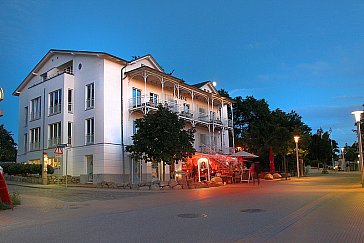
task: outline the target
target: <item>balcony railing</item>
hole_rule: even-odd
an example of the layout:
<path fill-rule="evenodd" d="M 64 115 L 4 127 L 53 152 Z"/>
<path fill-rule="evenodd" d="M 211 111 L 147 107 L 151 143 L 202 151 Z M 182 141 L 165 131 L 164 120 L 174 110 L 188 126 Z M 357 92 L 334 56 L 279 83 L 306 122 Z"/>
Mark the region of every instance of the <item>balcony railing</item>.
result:
<path fill-rule="evenodd" d="M 162 100 L 151 96 L 147 96 L 141 95 L 141 96 L 130 98 L 128 102 L 128 106 L 130 111 L 141 110 L 139 111 L 144 111 L 144 109 L 148 109 L 157 110 L 158 105 L 162 105 L 172 111 L 176 113 L 181 117 L 188 120 L 194 120 L 192 121 L 227 127 L 232 127 L 232 120 L 227 118 L 221 119 L 219 115 L 214 114 L 210 114 L 203 112 L 194 111 L 187 109 L 181 104 L 177 104 L 176 100 Z"/>
<path fill-rule="evenodd" d="M 38 85 L 40 85 L 39 84 L 54 78 L 60 75 L 65 74 L 73 75 L 73 72 L 66 71 L 62 71 L 56 68 L 55 69 L 57 70 L 52 69 L 49 71 L 48 72 L 47 76 L 43 76 L 39 79 L 35 81 L 31 87 Z"/>
<path fill-rule="evenodd" d="M 35 151 L 40 150 L 40 142 L 31 142 L 29 147 L 29 151 Z"/>
<path fill-rule="evenodd" d="M 234 152 L 234 148 L 230 147 L 221 146 L 217 145 L 213 145 L 211 146 L 203 144 L 201 144 L 196 147 L 197 152 L 199 152 L 207 154 L 226 154 L 224 155 L 233 154 Z"/>
<path fill-rule="evenodd" d="M 86 109 L 90 109 L 94 108 L 94 98 L 89 98 L 91 99 L 86 99 Z"/>
<path fill-rule="evenodd" d="M 73 113 L 73 103 L 72 102 L 68 102 L 68 111 L 69 113 Z"/>
<path fill-rule="evenodd" d="M 89 134 L 85 136 L 85 141 L 86 145 L 93 144 L 94 144 L 94 134 Z"/>
<path fill-rule="evenodd" d="M 29 120 L 32 121 L 37 120 L 41 118 L 41 112 L 39 112 L 41 111 L 37 112 L 32 113 L 31 111 L 30 116 Z"/>
<path fill-rule="evenodd" d="M 53 105 L 49 106 L 49 115 L 53 115 L 61 113 L 61 104 L 55 104 L 57 105 Z"/>
<path fill-rule="evenodd" d="M 61 137 L 56 137 L 48 139 L 48 148 L 53 148 L 60 144 L 61 144 Z"/>

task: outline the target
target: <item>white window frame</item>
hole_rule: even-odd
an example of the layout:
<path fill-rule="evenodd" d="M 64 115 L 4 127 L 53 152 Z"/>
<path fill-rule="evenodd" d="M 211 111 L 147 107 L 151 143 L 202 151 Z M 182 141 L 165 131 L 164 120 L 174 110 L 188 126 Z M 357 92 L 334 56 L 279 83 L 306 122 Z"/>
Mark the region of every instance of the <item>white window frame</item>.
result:
<path fill-rule="evenodd" d="M 73 89 L 68 89 L 67 97 L 68 109 L 68 113 L 73 113 L 73 99 L 74 101 L 73 93 Z"/>
<path fill-rule="evenodd" d="M 70 145 L 72 145 L 72 143 L 73 135 L 72 137 L 73 131 L 73 124 L 72 122 L 68 122 L 67 127 L 67 143 Z"/>
<path fill-rule="evenodd" d="M 30 121 L 32 121 L 37 120 L 41 118 L 41 96 L 40 96 L 36 98 L 31 100 L 30 105 Z"/>
<path fill-rule="evenodd" d="M 157 106 L 159 102 L 159 95 L 155 93 L 150 92 L 150 102 L 151 106 L 156 107 L 157 107 Z"/>
<path fill-rule="evenodd" d="M 48 148 L 52 148 L 57 146 L 57 145 L 61 144 L 62 131 L 61 122 L 56 122 L 58 123 L 53 123 L 48 125 Z"/>
<path fill-rule="evenodd" d="M 85 86 L 85 108 L 86 110 L 91 109 L 93 109 L 95 105 L 95 87 L 94 83 L 90 83 Z"/>
<path fill-rule="evenodd" d="M 85 119 L 85 145 L 94 144 L 95 140 L 94 141 L 95 124 L 93 116 L 92 118 Z"/>
<path fill-rule="evenodd" d="M 25 115 L 24 119 L 25 125 L 24 124 L 25 128 L 28 124 L 28 117 L 29 113 L 28 115 L 29 111 L 28 107 L 27 105 L 24 109 L 24 115 Z"/>
<path fill-rule="evenodd" d="M 133 107 L 137 107 L 141 105 L 141 100 L 142 96 L 141 93 L 141 89 L 140 89 L 133 87 L 132 90 L 132 105 Z"/>
<path fill-rule="evenodd" d="M 24 153 L 27 153 L 28 151 L 28 133 L 25 133 L 24 136 Z"/>
<path fill-rule="evenodd" d="M 29 151 L 33 151 L 41 149 L 40 148 L 40 127 L 38 127 L 36 128 L 30 129 L 30 133 L 29 131 L 30 136 L 30 140 L 29 142 L 30 146 Z"/>
<path fill-rule="evenodd" d="M 59 89 L 49 93 L 49 103 L 48 101 L 49 107 L 49 115 L 52 115 L 61 113 L 62 101 L 62 89 Z"/>

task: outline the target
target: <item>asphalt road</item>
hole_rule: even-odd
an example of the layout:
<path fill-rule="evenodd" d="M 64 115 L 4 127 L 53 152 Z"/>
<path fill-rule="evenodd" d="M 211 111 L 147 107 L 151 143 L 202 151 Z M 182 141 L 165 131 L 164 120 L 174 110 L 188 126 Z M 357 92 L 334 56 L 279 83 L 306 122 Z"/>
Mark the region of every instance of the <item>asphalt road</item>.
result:
<path fill-rule="evenodd" d="M 214 188 L 172 191 L 133 191 L 87 188 L 53 188 L 49 189 L 9 186 L 10 191 L 18 191 L 22 197 L 22 204 L 13 211 L 0 211 L 0 242 L 168 242 L 364 242 L 364 189 L 360 187 L 360 174 L 343 172 L 326 175 L 316 174 L 309 177 L 284 181 L 263 181 L 261 185 L 237 184 Z"/>

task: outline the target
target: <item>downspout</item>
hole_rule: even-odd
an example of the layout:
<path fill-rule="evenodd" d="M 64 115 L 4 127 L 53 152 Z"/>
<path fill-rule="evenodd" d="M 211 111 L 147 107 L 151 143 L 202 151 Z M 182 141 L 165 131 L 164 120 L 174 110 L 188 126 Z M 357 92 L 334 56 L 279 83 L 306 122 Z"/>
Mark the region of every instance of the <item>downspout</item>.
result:
<path fill-rule="evenodd" d="M 44 153 L 45 145 L 45 125 L 46 107 L 46 96 L 45 87 L 43 90 L 43 114 L 40 115 L 44 115 L 42 117 L 42 130 L 39 132 L 42 133 L 42 152 L 41 156 L 42 168 L 42 183 L 43 185 L 47 185 L 48 184 L 47 173 L 47 165 L 45 165 Z M 41 135 L 40 133 L 39 136 Z"/>
<path fill-rule="evenodd" d="M 123 72 L 127 65 L 127 63 L 121 70 L 121 85 L 120 89 L 121 95 L 121 142 L 122 164 L 122 181 L 125 182 L 125 157 L 124 146 L 125 148 L 124 141 L 124 126 L 123 121 L 124 117 L 123 112 L 124 105 L 123 92 L 123 80 L 125 79 L 123 76 Z"/>

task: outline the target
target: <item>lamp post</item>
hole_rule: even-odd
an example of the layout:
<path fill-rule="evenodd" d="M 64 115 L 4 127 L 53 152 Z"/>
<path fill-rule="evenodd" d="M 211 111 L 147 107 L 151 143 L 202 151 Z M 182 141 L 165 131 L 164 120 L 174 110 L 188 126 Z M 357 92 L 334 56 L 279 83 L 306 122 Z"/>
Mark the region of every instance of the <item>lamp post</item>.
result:
<path fill-rule="evenodd" d="M 332 166 L 334 169 L 335 165 L 335 164 L 333 156 L 333 149 L 332 134 L 332 130 L 330 127 L 329 132 L 330 135 L 331 139 L 330 137 L 331 152 Z"/>
<path fill-rule="evenodd" d="M 360 164 L 361 178 L 362 187 L 364 188 L 364 181 L 363 158 L 362 143 L 361 130 L 360 126 L 361 120 L 361 113 L 362 115 L 363 111 L 355 111 L 351 113 L 355 116 L 356 126 L 357 124 L 358 141 L 359 159 Z"/>
<path fill-rule="evenodd" d="M 344 149 L 346 148 L 342 147 L 344 148 L 341 148 L 342 156 L 342 169 L 346 168 L 345 167 L 345 158 Z"/>
<path fill-rule="evenodd" d="M 296 154 L 297 170 L 297 177 L 300 178 L 300 171 L 299 164 L 298 149 L 298 142 L 300 137 L 298 136 L 294 136 L 294 140 L 296 144 Z"/>

